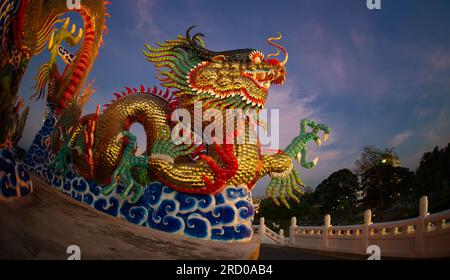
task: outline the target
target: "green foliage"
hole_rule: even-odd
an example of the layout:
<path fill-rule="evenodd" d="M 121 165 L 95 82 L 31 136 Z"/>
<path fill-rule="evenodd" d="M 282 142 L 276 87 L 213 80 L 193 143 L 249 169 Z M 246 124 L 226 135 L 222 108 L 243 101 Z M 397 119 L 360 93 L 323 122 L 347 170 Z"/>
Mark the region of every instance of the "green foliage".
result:
<path fill-rule="evenodd" d="M 357 203 L 357 193 L 359 189 L 358 178 L 354 173 L 347 169 L 342 169 L 331 174 L 326 180 L 319 184 L 314 193 L 315 204 L 317 203 L 322 214 L 333 214 L 333 216 L 340 216 L 350 214 L 355 211 L 355 207 Z"/>
<path fill-rule="evenodd" d="M 315 224 L 320 225 L 323 221 L 323 217 L 320 212 L 320 211 L 316 206 L 314 200 L 314 192 L 309 188 L 307 188 L 301 198 L 301 203 L 296 206 L 289 209 L 284 207 L 279 207 L 274 204 L 271 199 L 267 198 L 262 200 L 260 204 L 260 208 L 259 212 L 255 216 L 255 220 L 257 224 L 259 221 L 259 217 L 265 217 L 267 225 L 274 230 L 272 223 L 279 225 L 285 232 L 289 229 L 290 223 L 290 219 L 294 216 L 298 218 L 298 224 L 308 224 L 306 225 Z"/>
<path fill-rule="evenodd" d="M 372 146 L 365 146 L 360 157 L 355 163 L 355 171 L 360 179 L 360 186 L 363 194 L 362 207 L 365 209 L 372 209 L 375 213 L 375 219 L 379 221 L 383 221 L 383 211 L 389 208 L 393 207 L 402 203 L 406 203 L 410 200 L 416 200 L 416 189 L 414 186 L 414 173 L 408 169 L 400 166 L 400 159 L 393 148 L 386 148 L 382 150 Z"/>
<path fill-rule="evenodd" d="M 372 168 L 381 164 L 384 164 L 394 166 L 400 166 L 400 160 L 394 149 L 395 148 L 386 148 L 383 150 L 377 148 L 373 146 L 365 146 L 361 155 L 359 159 L 355 163 L 356 168 L 355 169 L 356 174 L 359 176 L 363 175 L 363 173 Z"/>
<path fill-rule="evenodd" d="M 418 193 L 420 196 L 425 195 L 429 196 L 429 199 L 431 210 L 436 211 L 446 210 L 446 209 L 450 208 L 450 142 L 447 147 L 443 149 L 436 147 L 432 152 L 428 152 L 424 154 L 420 162 L 420 165 L 416 172 L 415 183 L 418 189 Z"/>
<path fill-rule="evenodd" d="M 364 192 L 363 205 L 364 209 L 374 209 L 377 221 L 383 221 L 383 211 L 394 206 L 411 201 L 418 201 L 416 194 L 416 189 L 414 186 L 414 173 L 407 168 L 394 166 L 386 164 L 381 164 L 365 171 L 361 176 L 361 186 Z"/>

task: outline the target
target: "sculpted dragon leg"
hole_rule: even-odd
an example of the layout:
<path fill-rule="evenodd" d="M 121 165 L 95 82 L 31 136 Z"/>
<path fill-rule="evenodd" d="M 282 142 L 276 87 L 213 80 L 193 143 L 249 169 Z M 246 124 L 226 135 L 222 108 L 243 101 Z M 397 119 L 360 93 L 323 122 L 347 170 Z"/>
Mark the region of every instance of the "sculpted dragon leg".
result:
<path fill-rule="evenodd" d="M 284 151 L 272 156 L 267 156 L 263 158 L 263 169 L 265 174 L 270 174 L 271 180 L 265 194 L 271 198 L 276 205 L 280 205 L 280 201 L 285 207 L 290 208 L 286 196 L 299 203 L 299 198 L 295 195 L 293 191 L 302 194 L 303 183 L 298 172 L 295 168 L 292 162 L 296 158 L 301 166 L 308 169 L 314 168 L 317 164 L 318 158 L 308 162 L 308 155 L 307 144 L 313 140 L 320 148 L 322 141 L 327 141 L 330 133 L 330 128 L 323 124 L 318 124 L 312 120 L 301 120 L 300 129 L 300 133 Z M 323 132 L 323 140 L 319 136 L 319 132 Z M 309 127 L 311 130 L 307 131 Z"/>
<path fill-rule="evenodd" d="M 125 187 L 124 191 L 121 194 L 121 198 L 124 199 L 128 196 L 131 191 L 134 191 L 134 195 L 131 197 L 130 202 L 132 203 L 136 203 L 142 195 L 143 191 L 143 185 L 134 179 L 132 171 L 134 167 L 135 168 L 145 169 L 147 165 L 148 156 L 135 156 L 136 140 L 136 136 L 131 133 L 127 131 L 123 131 L 116 139 L 116 143 L 120 141 L 124 138 L 126 138 L 128 142 L 123 152 L 121 161 L 119 165 L 113 173 L 112 178 L 112 183 L 102 189 L 102 193 L 108 194 L 115 190 L 120 182 L 123 182 Z"/>
<path fill-rule="evenodd" d="M 158 179 L 167 184 L 175 190 L 187 193 L 198 194 L 215 194 L 221 192 L 226 185 L 227 181 L 235 176 L 238 169 L 237 160 L 233 152 L 235 148 L 233 144 L 220 145 L 215 142 L 215 158 L 211 155 L 200 155 L 201 160 L 195 162 L 191 162 L 182 159 L 184 156 L 189 155 L 195 150 L 195 146 L 190 146 L 182 144 L 178 145 L 173 142 L 168 135 L 162 135 L 154 144 L 148 163 L 149 169 L 154 172 Z"/>
<path fill-rule="evenodd" d="M 236 173 L 238 169 L 238 161 L 234 155 L 234 144 L 230 144 L 220 145 L 215 142 L 215 149 L 220 158 L 225 165 L 225 167 L 220 166 L 212 157 L 201 155 L 200 158 L 206 162 L 214 173 L 214 177 L 215 181 L 210 180 L 207 175 L 202 175 L 204 181 L 207 187 L 211 192 L 211 193 L 215 193 L 222 190 L 228 180 L 233 177 Z"/>
<path fill-rule="evenodd" d="M 56 155 L 53 161 L 49 164 L 49 168 L 55 173 L 55 175 L 61 176 L 65 175 L 70 171 L 69 166 L 71 161 L 70 157 L 71 153 L 71 150 L 70 139 L 67 139 L 65 143 L 63 145 L 61 149 Z"/>

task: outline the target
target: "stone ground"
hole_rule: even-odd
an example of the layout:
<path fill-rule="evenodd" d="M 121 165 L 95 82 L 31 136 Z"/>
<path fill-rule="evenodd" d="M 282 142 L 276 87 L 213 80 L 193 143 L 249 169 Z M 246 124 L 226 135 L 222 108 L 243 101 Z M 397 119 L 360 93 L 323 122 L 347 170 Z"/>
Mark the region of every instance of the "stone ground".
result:
<path fill-rule="evenodd" d="M 78 245 L 81 249 L 81 259 L 131 259 L 144 260 L 160 259 L 169 260 L 180 259 L 185 260 L 196 259 L 218 260 L 228 259 L 233 260 L 248 259 L 259 249 L 259 240 L 255 238 L 252 242 L 244 243 L 225 243 L 210 241 L 201 241 L 196 239 L 165 233 L 134 225 L 95 210 L 46 185 L 40 178 L 34 177 L 33 181 L 34 191 L 31 196 L 11 201 L 0 203 L 0 259 L 34 259 L 43 260 L 52 259 L 63 260 L 68 258 L 67 247 L 71 245 Z"/>
<path fill-rule="evenodd" d="M 165 233 L 134 225 L 95 210 L 46 185 L 40 178 L 33 178 L 34 192 L 31 196 L 13 201 L 0 203 L 0 259 L 35 259 L 39 260 L 54 259 L 64 260 L 69 256 L 66 252 L 68 245 L 78 245 L 81 249 L 81 259 L 170 259 L 181 259 L 185 260 L 194 259 L 220 260 L 225 259 L 233 260 L 248 259 L 257 249 L 260 241 L 256 239 L 249 243 L 224 243 L 209 241 L 203 241 Z M 351 259 L 366 259 L 362 256 L 336 254 L 263 244 L 260 249 L 260 260 L 328 260 Z"/>
<path fill-rule="evenodd" d="M 367 257 L 363 256 L 346 254 L 342 254 L 327 252 L 323 252 L 283 246 L 272 245 L 262 244 L 260 251 L 260 260 L 367 260 Z"/>

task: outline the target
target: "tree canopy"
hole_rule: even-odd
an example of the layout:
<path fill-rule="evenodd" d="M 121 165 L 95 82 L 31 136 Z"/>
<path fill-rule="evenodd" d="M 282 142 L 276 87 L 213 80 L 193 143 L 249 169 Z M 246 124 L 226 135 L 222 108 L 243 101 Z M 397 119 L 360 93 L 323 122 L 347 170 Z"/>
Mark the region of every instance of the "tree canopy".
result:
<path fill-rule="evenodd" d="M 365 146 L 361 154 L 359 159 L 355 163 L 355 170 L 356 174 L 360 176 L 366 171 L 374 167 L 380 165 L 401 166 L 400 159 L 394 148 L 386 148 L 383 150 L 377 148 L 373 146 Z"/>
<path fill-rule="evenodd" d="M 445 149 L 440 149 L 437 147 L 431 152 L 425 153 L 421 159 L 419 168 L 416 170 L 415 183 L 418 189 L 418 195 L 425 195 L 429 196 L 431 208 L 436 211 L 444 210 L 450 208 L 450 142 Z"/>
<path fill-rule="evenodd" d="M 321 213 L 346 214 L 351 213 L 357 203 L 357 195 L 359 188 L 358 178 L 353 172 L 348 169 L 342 169 L 331 174 L 329 177 L 319 184 L 314 193 L 314 198 L 320 209 Z"/>

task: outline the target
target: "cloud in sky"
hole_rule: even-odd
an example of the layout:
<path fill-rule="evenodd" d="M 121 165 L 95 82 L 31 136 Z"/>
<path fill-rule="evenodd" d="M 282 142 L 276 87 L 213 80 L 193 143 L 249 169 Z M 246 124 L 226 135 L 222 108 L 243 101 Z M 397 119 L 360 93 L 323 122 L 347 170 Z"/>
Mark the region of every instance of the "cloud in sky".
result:
<path fill-rule="evenodd" d="M 156 0 L 136 0 L 132 2 L 135 3 L 134 8 L 135 17 L 134 18 L 135 22 L 136 22 L 134 27 L 133 32 L 138 35 L 150 35 L 148 34 L 157 35 L 161 35 L 161 30 L 156 22 L 154 13 L 156 5 Z"/>
<path fill-rule="evenodd" d="M 394 136 L 392 140 L 390 141 L 390 145 L 394 147 L 397 147 L 401 145 L 405 142 L 410 139 L 410 138 L 413 134 L 413 132 L 409 131 L 405 131 L 407 132 L 403 132 Z"/>
<path fill-rule="evenodd" d="M 300 120 L 303 118 L 319 119 L 320 115 L 320 108 L 316 108 L 312 104 L 316 97 L 313 95 L 306 95 L 299 92 L 299 88 L 295 85 L 295 82 L 292 78 L 288 83 L 281 87 L 277 86 L 272 86 L 272 87 L 267 100 L 267 108 L 272 109 L 279 109 L 280 122 L 279 126 L 280 132 L 280 140 L 281 148 L 285 148 L 290 142 L 290 140 L 297 136 L 300 132 Z"/>
<path fill-rule="evenodd" d="M 429 142 L 434 144 L 443 146 L 447 144 L 450 139 L 450 105 L 446 104 L 441 110 L 436 119 L 436 120 L 429 125 L 424 129 L 426 131 L 426 137 Z"/>

